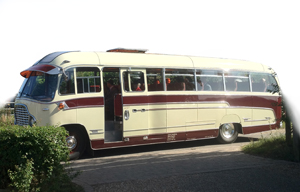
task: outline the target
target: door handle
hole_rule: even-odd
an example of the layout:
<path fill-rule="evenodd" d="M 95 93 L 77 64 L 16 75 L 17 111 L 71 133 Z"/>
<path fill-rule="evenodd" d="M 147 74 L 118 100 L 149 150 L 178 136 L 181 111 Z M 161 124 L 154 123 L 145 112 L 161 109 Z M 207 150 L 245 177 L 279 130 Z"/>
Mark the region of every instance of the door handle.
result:
<path fill-rule="evenodd" d="M 147 110 L 143 109 L 139 109 L 141 110 L 137 109 L 132 109 L 133 114 L 134 113 L 139 112 L 145 112 Z"/>

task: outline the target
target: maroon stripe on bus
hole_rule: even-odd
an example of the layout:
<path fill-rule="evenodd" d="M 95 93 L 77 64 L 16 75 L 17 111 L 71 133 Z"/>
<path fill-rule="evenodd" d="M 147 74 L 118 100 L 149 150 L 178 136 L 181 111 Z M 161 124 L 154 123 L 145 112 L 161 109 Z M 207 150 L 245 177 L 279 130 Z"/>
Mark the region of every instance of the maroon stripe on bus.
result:
<path fill-rule="evenodd" d="M 187 140 L 189 140 L 201 138 L 214 138 L 218 136 L 218 130 L 216 129 L 212 130 L 200 131 L 195 131 L 187 132 L 186 134 Z"/>
<path fill-rule="evenodd" d="M 268 96 L 253 96 L 253 106 L 264 107 L 270 107 L 270 105 L 274 107 L 277 107 L 280 102 L 281 104 L 281 99 L 280 97 Z"/>
<path fill-rule="evenodd" d="M 211 96 L 203 95 L 158 95 L 156 96 L 130 96 L 128 97 L 124 96 L 123 99 L 123 104 L 147 104 L 166 103 L 170 103 L 181 102 L 179 103 L 185 102 L 189 103 L 189 102 L 212 101 L 224 101 L 225 96 L 221 96 L 209 95 Z"/>
<path fill-rule="evenodd" d="M 267 125 L 259 126 L 247 127 L 243 127 L 243 134 L 258 133 L 256 132 L 269 131 L 271 129 L 276 129 L 278 127 L 277 124 L 273 124 L 275 125 Z"/>
<path fill-rule="evenodd" d="M 169 142 L 180 141 L 196 139 L 210 138 L 217 137 L 218 133 L 218 130 L 213 129 L 215 130 L 206 130 L 198 131 L 186 132 L 162 134 L 152 135 L 148 135 L 148 139 L 145 139 L 144 136 L 128 137 L 129 141 L 117 142 L 113 142 L 105 143 L 103 139 L 99 140 L 91 140 L 91 145 L 93 149 L 112 148 L 116 147 L 129 146 L 139 145 L 143 144 L 160 143 L 165 143 Z"/>
<path fill-rule="evenodd" d="M 169 103 L 182 103 L 187 102 L 185 103 L 200 102 L 228 102 L 230 106 L 263 107 L 271 108 L 272 107 L 275 111 L 276 105 L 277 103 L 278 105 L 278 97 L 270 96 L 257 96 L 231 95 L 161 95 L 157 96 L 128 96 L 123 97 L 123 104 L 128 105 L 146 104 Z"/>
<path fill-rule="evenodd" d="M 91 98 L 85 98 L 73 99 L 65 101 L 67 105 L 71 108 L 89 107 L 96 106 L 102 106 L 104 105 L 104 101 L 103 97 L 95 97 Z"/>

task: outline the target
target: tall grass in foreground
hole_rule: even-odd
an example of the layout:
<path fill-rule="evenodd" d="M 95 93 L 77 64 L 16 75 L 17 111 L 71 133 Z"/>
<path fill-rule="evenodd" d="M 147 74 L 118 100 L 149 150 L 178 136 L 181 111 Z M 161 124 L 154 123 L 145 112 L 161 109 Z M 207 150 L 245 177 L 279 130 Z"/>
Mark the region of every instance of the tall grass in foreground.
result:
<path fill-rule="evenodd" d="M 7 108 L 0 108 L 0 126 L 14 125 L 12 124 L 14 124 L 14 120 L 13 109 Z"/>
<path fill-rule="evenodd" d="M 263 138 L 263 137 L 257 141 L 251 141 L 251 143 L 242 147 L 242 151 L 248 154 L 269 158 L 283 160 L 291 161 L 295 161 L 295 158 L 293 150 L 293 145 L 286 142 L 286 139 L 284 134 L 279 134 L 281 135 L 270 135 L 269 137 Z"/>

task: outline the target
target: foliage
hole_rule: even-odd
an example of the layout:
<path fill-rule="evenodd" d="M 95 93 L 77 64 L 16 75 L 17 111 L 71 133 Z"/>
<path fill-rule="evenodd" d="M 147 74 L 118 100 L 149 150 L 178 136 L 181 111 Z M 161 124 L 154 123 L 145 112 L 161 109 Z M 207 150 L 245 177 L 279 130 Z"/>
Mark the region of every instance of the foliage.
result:
<path fill-rule="evenodd" d="M 62 184 L 68 182 L 70 183 L 72 178 L 77 176 L 79 173 L 70 174 L 71 169 L 68 171 L 64 168 L 69 165 L 67 161 L 69 152 L 65 140 L 67 133 L 64 128 L 51 126 L 37 127 L 25 127 L 9 125 L 5 126 L 0 126 L 0 188 L 5 188 L 9 187 L 12 191 L 60 191 Z"/>
<path fill-rule="evenodd" d="M 114 85 L 118 85 L 120 81 L 119 80 L 119 72 L 103 72 L 103 76 L 104 82 L 105 84 L 108 80 L 112 80 L 114 84 Z"/>
<path fill-rule="evenodd" d="M 0 107 L 0 126 L 13 125 L 14 123 L 14 118 L 13 114 L 14 110 L 11 108 L 3 108 L 1 109 Z"/>
<path fill-rule="evenodd" d="M 268 158 L 284 160 L 290 161 L 294 161 L 295 159 L 292 146 L 287 144 L 286 140 L 285 135 L 281 134 L 279 135 L 270 135 L 270 136 L 266 138 L 262 138 L 257 141 L 251 141 L 251 143 L 242 147 L 242 151 L 248 154 L 260 156 Z"/>

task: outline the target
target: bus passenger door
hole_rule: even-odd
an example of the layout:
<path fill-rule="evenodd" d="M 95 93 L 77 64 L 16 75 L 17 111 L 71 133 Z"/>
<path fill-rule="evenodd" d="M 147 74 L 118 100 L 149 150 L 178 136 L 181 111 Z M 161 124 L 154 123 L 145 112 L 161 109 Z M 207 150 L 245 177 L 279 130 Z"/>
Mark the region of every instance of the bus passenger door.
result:
<path fill-rule="evenodd" d="M 124 141 L 139 141 L 147 138 L 148 134 L 148 110 L 147 87 L 147 79 L 145 78 L 146 74 L 146 69 L 131 69 L 125 68 L 127 69 L 121 69 L 122 86 L 123 108 L 123 133 Z"/>
<path fill-rule="evenodd" d="M 105 106 L 104 110 L 105 116 L 105 143 L 114 142 L 118 142 L 123 140 L 123 134 L 122 111 L 122 93 L 120 87 L 120 68 L 110 67 L 106 67 L 104 68 L 103 69 L 103 78 L 104 86 L 103 86 L 105 102 Z"/>

